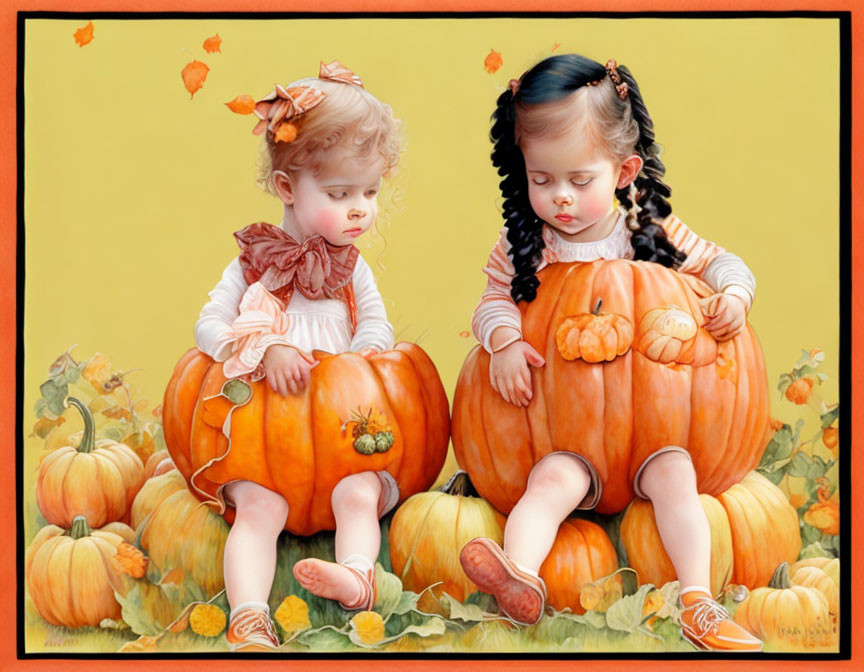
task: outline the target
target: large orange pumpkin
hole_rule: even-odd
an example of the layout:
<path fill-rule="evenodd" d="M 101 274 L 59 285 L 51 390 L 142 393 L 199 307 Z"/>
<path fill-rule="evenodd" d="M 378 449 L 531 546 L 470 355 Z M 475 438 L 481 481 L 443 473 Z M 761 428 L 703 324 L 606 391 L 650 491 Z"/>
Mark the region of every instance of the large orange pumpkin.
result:
<path fill-rule="evenodd" d="M 303 536 L 336 527 L 330 500 L 333 488 L 345 476 L 366 471 L 387 471 L 399 486 L 400 501 L 433 485 L 446 457 L 449 433 L 449 412 L 447 398 L 434 364 L 418 346 L 400 342 L 393 350 L 371 355 L 312 353 L 319 364 L 312 370 L 309 384 L 302 394 L 281 397 L 264 380 L 251 384 L 251 398 L 236 406 L 219 394 L 225 384 L 246 384 L 225 379 L 221 365 L 196 349 L 189 350 L 178 363 L 164 395 L 163 416 L 165 440 L 172 459 L 198 498 L 217 504 L 224 511 L 221 486 L 235 480 L 251 480 L 281 494 L 290 505 L 285 530 Z M 362 414 L 380 429 L 389 427 L 389 439 L 379 444 L 379 435 L 388 432 L 362 433 L 361 425 L 349 423 Z M 233 522 L 234 510 L 225 511 L 227 521 Z M 222 428 L 230 432 L 231 445 Z"/>
<path fill-rule="evenodd" d="M 693 459 L 701 492 L 716 495 L 730 487 L 758 464 L 768 440 L 769 398 L 763 355 L 755 335 L 749 325 L 735 338 L 719 344 L 707 333 L 698 300 L 714 293 L 704 282 L 653 263 L 620 260 L 583 263 L 555 263 L 539 272 L 541 286 L 533 303 L 520 302 L 523 336 L 546 360 L 545 367 L 531 369 L 534 398 L 526 408 L 511 405 L 492 389 L 489 379 L 489 354 L 478 345 L 469 355 L 460 373 L 453 405 L 453 444 L 459 465 L 468 472 L 479 493 L 503 513 L 508 513 L 524 492 L 530 470 L 539 459 L 553 451 L 574 451 L 592 461 L 603 483 L 602 497 L 596 508 L 601 514 L 621 511 L 632 499 L 634 474 L 649 455 L 669 445 L 685 447 Z M 577 327 L 579 348 L 570 332 Z"/>

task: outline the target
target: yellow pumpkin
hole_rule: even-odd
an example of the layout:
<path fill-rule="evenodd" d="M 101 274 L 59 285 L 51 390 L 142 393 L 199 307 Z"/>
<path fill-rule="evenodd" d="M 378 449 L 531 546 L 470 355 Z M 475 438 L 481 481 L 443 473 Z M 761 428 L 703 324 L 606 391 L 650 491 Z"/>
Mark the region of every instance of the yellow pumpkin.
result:
<path fill-rule="evenodd" d="M 839 582 L 823 569 L 815 566 L 801 565 L 795 562 L 790 568 L 789 572 L 791 584 L 815 588 L 821 592 L 827 599 L 830 614 L 835 620 L 839 615 Z M 839 559 L 834 561 L 839 563 Z"/>
<path fill-rule="evenodd" d="M 114 597 L 114 585 L 118 580 L 110 559 L 125 538 L 111 531 L 91 530 L 83 516 L 75 516 L 69 532 L 53 524 L 43 527 L 30 544 L 25 555 L 25 575 L 30 596 L 37 611 L 51 625 L 71 627 L 98 626 L 104 618 L 117 620 L 121 618 L 121 607 Z"/>
<path fill-rule="evenodd" d="M 788 564 L 784 562 L 777 567 L 768 587 L 755 588 L 738 607 L 734 617 L 735 621 L 765 642 L 767 648 L 784 651 L 807 651 L 836 649 L 838 641 L 829 611 L 828 601 L 818 589 L 792 584 L 789 578 Z"/>
<path fill-rule="evenodd" d="M 155 475 L 156 468 L 164 459 L 171 459 L 167 449 L 162 449 L 153 453 L 152 453 L 145 463 L 144 468 L 145 479 L 148 479 Z"/>
<path fill-rule="evenodd" d="M 389 533 L 389 549 L 393 572 L 400 577 L 405 589 L 418 593 L 434 583 L 443 582 L 434 589 L 437 596 L 444 592 L 461 602 L 478 588 L 464 574 L 459 561 L 460 550 L 467 542 L 477 537 L 488 537 L 500 545 L 503 541 L 504 517 L 476 493 L 465 471 L 458 471 L 440 491 L 429 491 L 413 495 L 397 510 L 391 522 Z"/>
<path fill-rule="evenodd" d="M 675 570 L 664 548 L 656 524 L 653 507 L 650 501 L 638 497 L 630 504 L 621 523 L 620 533 L 627 555 L 628 564 L 637 572 L 639 584 L 651 583 L 657 587 L 677 579 Z M 717 596 L 729 582 L 733 569 L 733 548 L 730 524 L 724 509 L 715 498 L 703 494 L 698 497 L 708 519 L 711 535 L 711 593 Z"/>
<path fill-rule="evenodd" d="M 187 490 L 187 486 L 185 480 L 180 472 L 175 469 L 164 474 L 150 478 L 145 483 L 134 499 L 131 509 L 130 518 L 130 523 L 132 527 L 137 529 L 143 520 L 168 497 L 178 491 Z"/>
<path fill-rule="evenodd" d="M 67 402 L 77 408 L 84 420 L 85 430 L 78 448 L 67 445 L 54 451 L 43 459 L 39 465 L 36 486 L 37 505 L 48 523 L 69 529 L 75 516 L 83 515 L 95 529 L 107 523 L 126 519 L 133 499 L 144 483 L 144 467 L 139 457 L 126 445 L 106 439 L 95 439 L 95 424 L 88 408 L 77 399 L 69 397 Z"/>
<path fill-rule="evenodd" d="M 696 337 L 699 327 L 689 312 L 675 305 L 665 305 L 646 312 L 640 321 L 638 329 L 639 338 L 635 348 L 640 352 L 653 361 L 665 364 L 674 362 L 683 363 L 692 363 L 695 351 Z"/>

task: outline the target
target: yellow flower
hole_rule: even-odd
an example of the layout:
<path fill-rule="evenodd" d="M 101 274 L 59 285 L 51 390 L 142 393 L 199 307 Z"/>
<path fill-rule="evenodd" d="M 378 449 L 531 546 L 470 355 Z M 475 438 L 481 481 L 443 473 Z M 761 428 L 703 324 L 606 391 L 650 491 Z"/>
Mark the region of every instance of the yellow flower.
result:
<path fill-rule="evenodd" d="M 372 611 L 363 611 L 355 615 L 351 620 L 351 625 L 357 633 L 362 642 L 369 644 L 375 644 L 385 638 L 385 625 L 380 614 Z"/>
<path fill-rule="evenodd" d="M 227 622 L 227 618 L 224 611 L 216 605 L 200 603 L 195 606 L 189 616 L 189 621 L 191 629 L 197 634 L 208 637 L 214 637 L 219 635 L 225 628 Z"/>
<path fill-rule="evenodd" d="M 295 595 L 289 595 L 282 602 L 275 612 L 274 617 L 277 622 L 286 633 L 293 632 L 311 627 L 309 616 L 309 608 L 306 602 L 301 598 Z"/>

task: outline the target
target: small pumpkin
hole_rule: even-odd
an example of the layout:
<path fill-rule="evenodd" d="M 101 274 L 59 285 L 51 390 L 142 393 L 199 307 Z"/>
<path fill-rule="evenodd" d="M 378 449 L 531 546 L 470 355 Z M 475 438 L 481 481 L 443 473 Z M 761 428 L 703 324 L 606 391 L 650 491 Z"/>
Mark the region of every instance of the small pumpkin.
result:
<path fill-rule="evenodd" d="M 800 560 L 790 565 L 790 573 L 791 573 L 802 567 L 814 567 L 821 570 L 832 579 L 838 587 L 840 583 L 840 562 L 838 558 L 826 557 L 814 557 Z"/>
<path fill-rule="evenodd" d="M 175 469 L 164 474 L 148 479 L 136 496 L 131 507 L 130 518 L 130 523 L 133 528 L 137 529 L 141 522 L 168 497 L 176 492 L 186 490 L 187 488 L 185 480 L 180 472 Z"/>
<path fill-rule="evenodd" d="M 593 313 L 585 313 L 565 318 L 556 331 L 556 343 L 559 352 L 564 359 L 570 361 L 578 359 L 591 363 L 613 360 L 617 357 L 625 354 L 631 347 L 633 340 L 633 325 L 627 318 L 621 315 L 599 313 L 602 303 L 602 299 L 597 301 Z"/>
<path fill-rule="evenodd" d="M 30 596 L 38 613 L 51 625 L 71 627 L 98 626 L 103 619 L 120 620 L 122 606 L 115 600 L 114 587 L 118 580 L 111 561 L 124 538 L 113 532 L 91 529 L 83 515 L 74 518 L 69 532 L 55 525 L 44 526 L 36 535 L 25 553 L 25 575 Z"/>
<path fill-rule="evenodd" d="M 170 457 L 170 456 L 166 448 L 152 453 L 145 463 L 144 468 L 145 480 L 153 477 L 157 466 L 165 459 Z"/>
<path fill-rule="evenodd" d="M 676 305 L 666 305 L 647 311 L 639 322 L 637 348 L 640 352 L 653 361 L 666 364 L 674 362 L 683 363 L 692 363 L 695 349 L 695 339 L 699 327 L 690 313 Z"/>
<path fill-rule="evenodd" d="M 76 398 L 70 396 L 67 401 L 80 412 L 84 421 L 84 434 L 77 448 L 69 445 L 59 448 L 44 458 L 39 465 L 36 486 L 37 505 L 48 523 L 69 529 L 76 515 L 83 515 L 95 529 L 108 523 L 126 519 L 133 499 L 144 483 L 144 467 L 139 457 L 126 445 L 107 439 L 96 439 L 93 416 L 87 407 Z"/>
<path fill-rule="evenodd" d="M 754 589 L 736 610 L 734 620 L 775 650 L 790 651 L 807 651 L 836 648 L 838 642 L 830 614 L 826 597 L 817 589 L 790 583 L 788 563 L 783 562 L 777 567 L 768 586 Z"/>
<path fill-rule="evenodd" d="M 460 470 L 438 491 L 429 491 L 413 495 L 394 513 L 389 532 L 389 551 L 393 571 L 402 581 L 404 589 L 419 593 L 432 584 L 443 582 L 432 590 L 439 596 L 444 592 L 461 602 L 478 589 L 464 573 L 458 558 L 463 546 L 475 537 L 487 537 L 502 545 L 505 518 L 477 495 L 466 472 Z"/>
<path fill-rule="evenodd" d="M 817 589 L 824 595 L 828 603 L 828 608 L 832 618 L 837 619 L 839 612 L 839 585 L 827 572 L 815 566 L 801 566 L 796 563 L 790 567 L 789 575 L 791 583 L 795 585 L 810 587 Z"/>
<path fill-rule="evenodd" d="M 234 480 L 248 479 L 283 495 L 290 507 L 284 529 L 301 536 L 336 527 L 330 499 L 333 489 L 345 476 L 366 471 L 386 471 L 397 481 L 401 501 L 432 486 L 446 458 L 449 434 L 449 409 L 446 395 L 434 364 L 417 345 L 402 342 L 392 350 L 366 356 L 350 352 L 334 355 L 318 351 L 311 353 L 318 363 L 304 392 L 283 397 L 264 380 L 248 383 L 224 378 L 221 364 L 194 348 L 188 351 L 176 366 L 163 400 L 163 428 L 168 451 L 196 497 L 213 505 L 232 523 L 236 512 L 225 502 L 221 487 Z M 355 447 L 355 438 L 346 426 L 356 408 L 371 409 L 370 418 L 383 417 L 393 436 L 384 436 L 379 444 L 367 433 L 362 455 Z M 230 416 L 230 440 L 223 432 Z"/>
<path fill-rule="evenodd" d="M 652 502 L 637 497 L 629 506 L 621 522 L 620 533 L 629 564 L 637 573 L 640 584 L 650 583 L 656 586 L 662 586 L 678 577 L 664 548 L 657 528 Z M 733 569 L 733 552 L 732 535 L 727 514 L 721 505 L 715 498 L 702 494 L 699 499 L 708 520 L 711 536 L 711 581 L 710 590 L 713 595 L 719 595 L 729 582 Z"/>
<path fill-rule="evenodd" d="M 581 614 L 586 612 L 581 605 L 580 596 L 583 586 L 599 578 L 613 574 L 618 568 L 618 561 L 615 549 L 602 527 L 590 521 L 579 518 L 569 518 L 561 523 L 554 544 L 539 570 L 540 577 L 544 580 L 547 591 L 547 603 L 559 611 L 569 607 L 574 613 Z"/>

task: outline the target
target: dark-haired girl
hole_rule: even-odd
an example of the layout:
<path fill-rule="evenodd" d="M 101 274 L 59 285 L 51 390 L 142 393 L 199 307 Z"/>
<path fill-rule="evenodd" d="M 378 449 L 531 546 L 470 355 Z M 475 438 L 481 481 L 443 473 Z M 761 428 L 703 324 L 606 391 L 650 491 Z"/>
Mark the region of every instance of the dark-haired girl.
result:
<path fill-rule="evenodd" d="M 607 259 L 647 260 L 700 277 L 717 292 L 703 302 L 705 328 L 718 340 L 729 340 L 742 330 L 756 290 L 753 275 L 741 259 L 693 233 L 672 214 L 652 122 L 631 72 L 611 59 L 605 66 L 576 54 L 551 56 L 533 67 L 499 97 L 491 131 L 493 164 L 502 178 L 504 228 L 485 268 L 489 283 L 472 318 L 473 333 L 491 355 L 490 374 L 492 387 L 509 403 L 527 407 L 532 397 L 530 367 L 543 367 L 545 359 L 522 338 L 519 301 L 534 301 L 538 288 L 537 271 L 551 263 Z M 547 455 L 532 468 L 525 492 L 508 517 L 502 549 L 489 539 L 475 539 L 463 548 L 460 559 L 469 578 L 485 591 L 494 594 L 502 611 L 519 623 L 536 623 L 544 612 L 546 589 L 537 572 L 551 549 L 560 523 L 575 509 L 592 509 L 600 499 L 602 484 L 592 463 L 576 453 L 560 451 Z M 710 528 L 697 494 L 696 475 L 688 452 L 679 446 L 667 446 L 648 457 L 633 477 L 636 495 L 652 500 L 659 533 L 681 584 L 682 633 L 701 648 L 750 651 L 761 649 L 761 642 L 735 623 L 710 594 Z"/>

